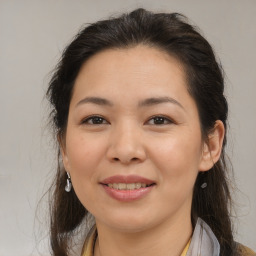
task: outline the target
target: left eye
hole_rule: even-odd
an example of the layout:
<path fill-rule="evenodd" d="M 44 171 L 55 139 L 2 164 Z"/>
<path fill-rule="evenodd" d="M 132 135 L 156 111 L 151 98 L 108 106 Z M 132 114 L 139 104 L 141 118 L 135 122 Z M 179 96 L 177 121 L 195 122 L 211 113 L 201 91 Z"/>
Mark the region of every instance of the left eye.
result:
<path fill-rule="evenodd" d="M 93 116 L 89 117 L 82 121 L 83 125 L 84 124 L 94 125 L 107 124 L 107 122 L 103 117 L 97 116 Z"/>
<path fill-rule="evenodd" d="M 169 124 L 173 123 L 173 121 L 165 117 L 161 116 L 154 116 L 156 117 L 151 117 L 153 118 L 149 119 L 148 123 L 152 125 L 162 125 Z"/>

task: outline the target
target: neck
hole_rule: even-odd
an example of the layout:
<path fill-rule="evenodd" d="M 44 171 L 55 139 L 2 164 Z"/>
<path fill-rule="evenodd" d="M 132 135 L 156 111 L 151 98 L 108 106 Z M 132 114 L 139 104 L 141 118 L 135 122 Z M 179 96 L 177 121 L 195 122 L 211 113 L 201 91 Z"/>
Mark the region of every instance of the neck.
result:
<path fill-rule="evenodd" d="M 190 217 L 185 219 L 183 218 L 179 218 L 174 221 L 167 221 L 153 228 L 144 231 L 134 232 L 128 232 L 112 229 L 101 224 L 96 222 L 97 226 L 98 234 L 98 238 L 95 245 L 94 256 L 109 256 L 107 255 L 116 256 L 127 256 L 138 255 L 142 256 L 169 255 L 178 256 L 180 256 L 182 252 L 190 238 L 192 234 L 192 226 L 191 222 Z"/>

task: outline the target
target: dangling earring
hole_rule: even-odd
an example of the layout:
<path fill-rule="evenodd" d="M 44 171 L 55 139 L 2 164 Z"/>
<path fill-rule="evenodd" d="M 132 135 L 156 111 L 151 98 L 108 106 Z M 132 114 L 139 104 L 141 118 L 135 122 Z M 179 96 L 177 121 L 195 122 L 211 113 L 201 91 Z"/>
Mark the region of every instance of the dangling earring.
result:
<path fill-rule="evenodd" d="M 207 187 L 207 183 L 205 181 L 201 186 L 202 190 L 203 189 Z"/>
<path fill-rule="evenodd" d="M 67 172 L 67 177 L 68 175 L 67 181 L 67 185 L 66 183 L 65 190 L 66 192 L 70 192 L 72 187 L 70 174 Z"/>

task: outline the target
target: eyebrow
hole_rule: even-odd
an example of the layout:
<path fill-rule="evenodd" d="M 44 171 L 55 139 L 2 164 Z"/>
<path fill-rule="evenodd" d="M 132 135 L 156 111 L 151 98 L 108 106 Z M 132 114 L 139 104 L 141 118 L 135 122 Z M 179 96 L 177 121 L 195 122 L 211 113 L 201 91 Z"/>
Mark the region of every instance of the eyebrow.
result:
<path fill-rule="evenodd" d="M 152 97 L 154 98 L 149 98 L 139 102 L 138 106 L 140 107 L 149 106 L 165 103 L 171 103 L 176 105 L 182 108 L 183 110 L 184 108 L 181 103 L 180 103 L 176 100 L 170 97 Z"/>
<path fill-rule="evenodd" d="M 139 102 L 138 105 L 138 107 L 144 107 L 156 105 L 164 103 L 171 103 L 176 105 L 184 109 L 184 108 L 181 103 L 180 103 L 176 100 L 170 97 L 151 97 L 153 98 L 148 98 Z M 76 105 L 76 107 L 80 105 L 88 103 L 92 103 L 97 105 L 108 106 L 113 106 L 114 104 L 110 101 L 104 98 L 98 97 L 86 97 L 78 102 Z"/>
<path fill-rule="evenodd" d="M 97 97 L 87 97 L 79 101 L 76 105 L 76 107 L 80 105 L 88 103 L 92 103 L 98 105 L 109 106 L 113 106 L 113 102 L 112 104 L 109 100 L 103 98 Z"/>

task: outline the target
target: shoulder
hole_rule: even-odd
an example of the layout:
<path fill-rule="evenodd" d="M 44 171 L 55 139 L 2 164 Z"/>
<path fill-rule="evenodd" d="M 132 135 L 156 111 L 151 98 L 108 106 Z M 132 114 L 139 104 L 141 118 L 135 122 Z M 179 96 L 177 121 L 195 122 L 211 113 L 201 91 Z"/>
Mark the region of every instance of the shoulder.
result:
<path fill-rule="evenodd" d="M 237 249 L 239 253 L 239 255 L 244 256 L 256 256 L 256 253 L 249 248 L 241 244 L 237 243 Z"/>

